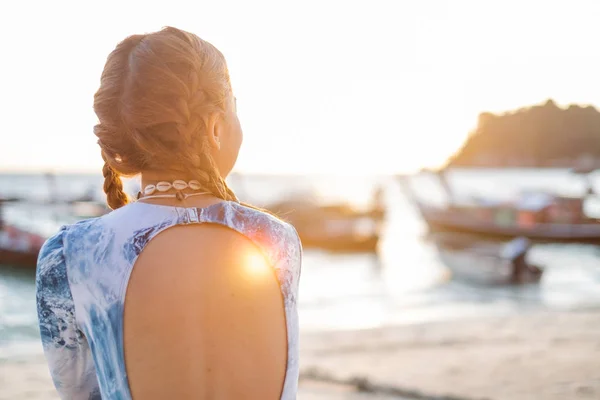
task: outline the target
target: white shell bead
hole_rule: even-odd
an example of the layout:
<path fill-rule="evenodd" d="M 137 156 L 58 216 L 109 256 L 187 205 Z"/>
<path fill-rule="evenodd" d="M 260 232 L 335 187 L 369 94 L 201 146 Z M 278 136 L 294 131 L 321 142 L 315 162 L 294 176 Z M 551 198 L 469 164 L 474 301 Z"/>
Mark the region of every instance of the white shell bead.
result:
<path fill-rule="evenodd" d="M 194 190 L 200 190 L 202 187 L 199 181 L 195 180 L 190 180 L 188 184 L 191 189 Z"/>
<path fill-rule="evenodd" d="M 159 182 L 156 186 L 156 189 L 161 192 L 165 192 L 171 189 L 172 188 L 172 184 L 171 183 L 162 181 L 163 182 Z"/>
<path fill-rule="evenodd" d="M 172 189 L 174 189 L 181 193 L 181 191 L 187 188 L 197 191 L 203 189 L 202 184 L 197 180 L 190 180 L 189 182 L 179 179 L 172 182 L 160 181 L 156 185 L 152 184 L 147 185 L 143 190 L 144 196 L 149 196 L 153 195 L 157 191 L 162 192 L 166 192 Z M 187 198 L 187 196 L 195 195 L 197 194 L 185 194 L 183 198 Z M 165 196 L 169 196 L 167 195 L 158 195 L 158 197 Z M 198 194 L 204 194 L 209 192 L 203 192 Z"/>
<path fill-rule="evenodd" d="M 187 188 L 189 184 L 182 180 L 175 180 L 172 185 L 176 190 L 183 190 Z"/>

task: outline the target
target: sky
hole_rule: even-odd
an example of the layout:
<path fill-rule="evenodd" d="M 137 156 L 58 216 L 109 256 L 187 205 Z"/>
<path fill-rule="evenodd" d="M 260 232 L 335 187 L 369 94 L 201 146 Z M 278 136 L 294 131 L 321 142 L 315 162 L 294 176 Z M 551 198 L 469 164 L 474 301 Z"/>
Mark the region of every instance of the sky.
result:
<path fill-rule="evenodd" d="M 600 105 L 600 53 L 596 47 L 600 36 L 600 0 L 530 0 L 308 1 L 148 1 L 57 2 L 23 1 L 0 4 L 0 136 L 0 170 L 100 171 L 102 162 L 92 127 L 97 122 L 91 106 L 106 57 L 119 41 L 131 34 L 150 32 L 169 25 L 191 31 L 218 47 L 227 59 L 245 136 L 236 171 L 252 173 L 328 173 L 371 174 L 410 172 L 420 168 L 440 166 L 458 148 L 476 124 L 481 111 L 499 112 L 542 102 L 550 98 L 563 105 L 572 103 Z"/>

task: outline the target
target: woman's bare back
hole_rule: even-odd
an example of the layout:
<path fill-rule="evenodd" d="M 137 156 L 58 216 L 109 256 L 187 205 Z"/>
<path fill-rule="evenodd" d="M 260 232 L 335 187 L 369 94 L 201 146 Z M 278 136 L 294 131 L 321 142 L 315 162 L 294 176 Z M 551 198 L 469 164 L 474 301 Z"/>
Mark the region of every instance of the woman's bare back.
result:
<path fill-rule="evenodd" d="M 231 229 L 213 225 L 196 225 L 172 228 L 160 234 L 147 245 L 136 262 L 126 292 L 124 319 L 124 338 L 125 360 L 132 396 L 137 399 L 278 399 L 281 393 L 285 376 L 287 353 L 287 343 L 284 305 L 280 288 L 271 267 L 259 249 L 245 237 Z"/>

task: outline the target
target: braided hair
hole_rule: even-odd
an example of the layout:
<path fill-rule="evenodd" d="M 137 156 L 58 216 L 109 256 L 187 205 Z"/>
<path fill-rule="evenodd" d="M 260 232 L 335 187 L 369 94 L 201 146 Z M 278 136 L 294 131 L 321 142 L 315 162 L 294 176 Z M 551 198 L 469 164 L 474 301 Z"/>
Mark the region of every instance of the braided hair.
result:
<path fill-rule="evenodd" d="M 239 201 L 223 179 L 210 152 L 205 122 L 212 113 L 224 113 L 227 101 L 231 95 L 231 85 L 224 57 L 214 46 L 192 34 L 172 27 L 167 27 L 160 31 L 144 35 L 133 35 L 122 41 L 108 57 L 101 78 L 100 86 L 94 97 L 94 109 L 99 121 L 94 129 L 104 162 L 103 170 L 104 186 L 108 204 L 113 210 L 130 202 L 124 191 L 121 177 L 137 175 L 143 171 L 160 171 L 199 181 L 205 190 L 222 200 Z"/>

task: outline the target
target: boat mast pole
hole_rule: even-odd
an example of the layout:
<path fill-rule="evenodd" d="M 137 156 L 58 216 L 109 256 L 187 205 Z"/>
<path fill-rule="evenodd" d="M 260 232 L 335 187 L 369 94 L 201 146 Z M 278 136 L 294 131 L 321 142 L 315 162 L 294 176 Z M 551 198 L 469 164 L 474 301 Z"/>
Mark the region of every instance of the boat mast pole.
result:
<path fill-rule="evenodd" d="M 584 197 L 593 196 L 597 195 L 596 194 L 593 186 L 593 182 L 591 177 L 591 173 L 586 173 L 588 174 L 584 174 L 585 186 L 585 190 Z"/>
<path fill-rule="evenodd" d="M 445 193 L 448 199 L 450 204 L 454 204 L 455 200 L 454 194 L 451 186 L 447 178 L 447 172 L 445 168 L 442 168 L 436 172 L 436 174 Z"/>

